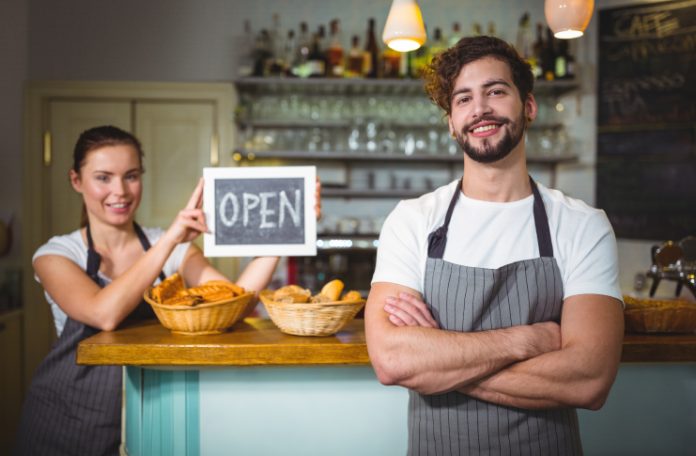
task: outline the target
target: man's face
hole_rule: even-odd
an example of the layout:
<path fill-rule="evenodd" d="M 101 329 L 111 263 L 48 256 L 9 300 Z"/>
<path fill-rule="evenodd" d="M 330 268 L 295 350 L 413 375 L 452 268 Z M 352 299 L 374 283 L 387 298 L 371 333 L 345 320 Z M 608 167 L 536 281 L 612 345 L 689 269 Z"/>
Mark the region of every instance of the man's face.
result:
<path fill-rule="evenodd" d="M 464 65 L 455 81 L 451 104 L 451 112 L 449 118 L 449 127 L 463 151 L 473 160 L 482 163 L 491 163 L 503 159 L 521 145 L 528 119 L 536 115 L 536 105 L 532 96 L 523 104 L 520 99 L 519 93 L 513 82 L 509 67 L 505 62 L 491 57 L 486 57 Z"/>

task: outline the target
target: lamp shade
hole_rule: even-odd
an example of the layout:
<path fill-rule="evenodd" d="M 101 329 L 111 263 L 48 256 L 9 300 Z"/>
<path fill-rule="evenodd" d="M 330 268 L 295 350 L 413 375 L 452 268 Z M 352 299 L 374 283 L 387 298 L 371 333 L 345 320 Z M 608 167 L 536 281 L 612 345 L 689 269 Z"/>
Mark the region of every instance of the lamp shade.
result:
<path fill-rule="evenodd" d="M 545 16 L 550 29 L 553 31 L 555 37 L 561 39 L 570 39 L 582 36 L 592 16 L 594 5 L 594 0 L 545 0 Z"/>
<path fill-rule="evenodd" d="M 403 52 L 407 52 L 415 50 L 425 43 L 426 39 L 426 34 L 421 11 L 415 0 L 393 0 L 393 2 L 384 28 L 382 37 L 385 44 L 396 51 Z"/>

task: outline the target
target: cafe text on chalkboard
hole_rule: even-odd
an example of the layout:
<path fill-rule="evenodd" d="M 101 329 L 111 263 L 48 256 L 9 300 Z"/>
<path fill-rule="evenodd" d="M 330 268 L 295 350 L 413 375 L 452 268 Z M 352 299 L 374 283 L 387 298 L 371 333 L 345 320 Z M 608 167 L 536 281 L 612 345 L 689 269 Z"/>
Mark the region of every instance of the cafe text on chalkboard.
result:
<path fill-rule="evenodd" d="M 653 240 L 677 240 L 694 233 L 696 225 L 696 57 L 696 0 L 680 0 L 607 9 L 599 11 L 598 123 L 596 205 L 605 210 L 618 237 Z"/>
<path fill-rule="evenodd" d="M 316 255 L 316 238 L 315 191 L 316 168 L 311 166 L 291 167 L 260 167 L 204 168 L 204 210 L 208 226 L 212 231 L 204 235 L 204 254 L 209 257 L 256 256 L 262 255 L 277 256 L 305 256 Z"/>

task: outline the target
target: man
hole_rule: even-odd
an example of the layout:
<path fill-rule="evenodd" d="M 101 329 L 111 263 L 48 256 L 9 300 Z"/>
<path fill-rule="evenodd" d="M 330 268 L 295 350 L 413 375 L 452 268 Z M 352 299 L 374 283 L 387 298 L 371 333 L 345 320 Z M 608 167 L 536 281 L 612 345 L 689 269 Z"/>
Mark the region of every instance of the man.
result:
<path fill-rule="evenodd" d="M 526 167 L 524 133 L 537 114 L 531 70 L 512 47 L 499 39 L 482 36 L 464 39 L 434 59 L 425 85 L 432 99 L 446 111 L 450 131 L 464 151 L 463 178 L 414 200 L 402 201 L 387 218 L 381 233 L 376 268 L 366 309 L 366 327 L 369 355 L 381 383 L 408 387 L 410 396 L 408 411 L 409 454 L 582 454 L 575 407 L 598 409 L 603 405 L 617 372 L 623 335 L 623 320 L 615 238 L 605 213 L 532 181 Z"/>

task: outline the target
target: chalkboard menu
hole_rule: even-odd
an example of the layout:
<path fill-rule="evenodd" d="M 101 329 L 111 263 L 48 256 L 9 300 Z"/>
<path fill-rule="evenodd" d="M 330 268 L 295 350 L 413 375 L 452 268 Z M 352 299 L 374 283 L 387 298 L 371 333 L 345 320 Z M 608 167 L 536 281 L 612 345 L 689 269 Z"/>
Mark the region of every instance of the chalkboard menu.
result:
<path fill-rule="evenodd" d="M 255 167 L 251 168 L 205 168 L 204 209 L 208 226 L 214 230 L 204 236 L 206 256 L 309 255 L 316 255 L 316 223 L 314 209 L 314 186 L 316 171 L 314 167 Z"/>
<path fill-rule="evenodd" d="M 660 240 L 667 239 L 677 240 L 689 234 L 696 234 L 696 0 L 644 4 L 637 6 L 600 10 L 599 15 L 599 38 L 597 205 L 606 211 L 618 237 Z"/>

